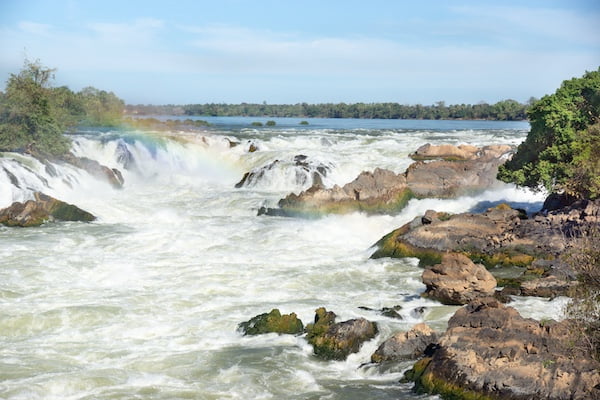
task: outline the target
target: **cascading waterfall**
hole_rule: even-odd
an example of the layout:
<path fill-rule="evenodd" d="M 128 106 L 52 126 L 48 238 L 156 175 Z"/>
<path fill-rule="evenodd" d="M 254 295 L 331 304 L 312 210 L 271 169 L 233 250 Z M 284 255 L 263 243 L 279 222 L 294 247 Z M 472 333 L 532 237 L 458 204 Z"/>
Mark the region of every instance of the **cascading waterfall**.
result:
<path fill-rule="evenodd" d="M 257 216 L 258 207 L 271 206 L 288 193 L 307 189 L 319 167 L 326 166 L 324 185 L 345 184 L 362 171 L 382 167 L 401 172 L 412 162 L 407 155 L 424 143 L 516 144 L 525 138 L 527 125 L 502 123 L 456 129 L 439 121 L 436 129 L 393 128 L 388 120 L 378 129 L 377 122 L 347 121 L 311 120 L 309 128 L 298 128 L 279 119 L 277 128 L 250 130 L 243 124 L 217 118 L 211 131 L 165 135 L 137 132 L 87 132 L 73 136 L 73 153 L 123 172 L 125 186 L 119 190 L 68 164 L 52 163 L 53 170 L 28 155 L 6 154 L 0 160 L 0 208 L 29 198 L 37 190 L 84 208 L 98 217 L 94 223 L 56 223 L 28 229 L 0 228 L 0 397 L 9 399 L 244 398 L 421 399 L 398 381 L 410 362 L 384 367 L 364 365 L 383 339 L 423 321 L 440 330 L 456 309 L 419 297 L 424 288 L 415 259 L 369 259 L 372 244 L 383 235 L 430 209 L 463 213 L 484 202 L 509 201 L 535 210 L 544 196 L 507 185 L 472 196 L 444 200 L 436 199 L 413 200 L 398 216 L 368 216 L 358 213 L 310 220 Z M 304 337 L 272 334 L 253 337 L 242 337 L 236 325 L 256 315 L 278 307 L 282 313 L 296 312 L 305 323 L 312 321 L 315 308 L 326 306 L 342 319 L 364 317 L 379 324 L 380 334 L 345 361 L 327 362 L 316 359 Z M 517 299 L 513 304 L 528 317 L 556 317 L 565 300 Z M 235 187 L 244 174 L 277 161 L 281 161 L 251 184 Z M 360 307 L 378 309 L 399 305 L 402 319 L 389 318 Z M 251 143 L 259 150 L 248 152 Z M 361 129 L 347 128 L 352 122 Z"/>

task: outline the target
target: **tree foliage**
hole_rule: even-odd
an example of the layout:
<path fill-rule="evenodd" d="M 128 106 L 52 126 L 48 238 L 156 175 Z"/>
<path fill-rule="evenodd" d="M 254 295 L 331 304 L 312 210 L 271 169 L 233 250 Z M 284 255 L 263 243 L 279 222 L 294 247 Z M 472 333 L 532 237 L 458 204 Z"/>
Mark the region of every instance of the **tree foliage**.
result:
<path fill-rule="evenodd" d="M 127 106 L 127 113 L 142 115 L 155 115 L 162 114 L 167 115 L 226 116 L 277 117 L 320 118 L 396 119 L 474 119 L 497 120 L 522 120 L 526 119 L 527 104 L 522 104 L 514 100 L 504 100 L 492 105 L 485 103 L 471 105 L 467 104 L 447 105 L 441 101 L 433 105 L 404 105 L 397 103 L 332 103 L 310 104 L 306 103 L 290 104 L 254 104 L 250 103 L 232 104 L 191 104 L 182 106 L 168 105 L 163 106 L 143 105 Z"/>
<path fill-rule="evenodd" d="M 32 62 L 26 60 L 22 70 L 17 74 L 11 74 L 6 84 L 6 91 L 0 94 L 0 150 L 22 151 L 32 146 L 41 151 L 55 155 L 65 154 L 70 149 L 70 141 L 63 133 L 76 126 L 87 125 L 98 126 L 115 125 L 120 123 L 123 110 L 125 106 L 124 102 L 113 93 L 88 87 L 77 93 L 65 86 L 53 87 L 50 82 L 54 79 L 54 70 L 43 66 L 39 61 Z"/>
<path fill-rule="evenodd" d="M 552 191 L 562 190 L 575 197 L 582 198 L 597 198 L 600 194 L 600 186 L 598 164 L 600 108 L 600 68 L 596 71 L 588 72 L 582 77 L 564 81 L 561 86 L 554 94 L 545 96 L 533 105 L 528 112 L 531 128 L 526 140 L 520 145 L 514 157 L 501 167 L 498 176 L 501 180 L 536 189 L 543 188 Z"/>

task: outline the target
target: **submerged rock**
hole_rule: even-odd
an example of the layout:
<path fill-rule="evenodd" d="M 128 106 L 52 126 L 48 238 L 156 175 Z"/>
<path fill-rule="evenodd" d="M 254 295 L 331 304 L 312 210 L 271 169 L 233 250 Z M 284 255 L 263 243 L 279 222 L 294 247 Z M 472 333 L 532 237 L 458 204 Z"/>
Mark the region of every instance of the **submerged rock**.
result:
<path fill-rule="evenodd" d="M 424 295 L 448 305 L 459 305 L 466 304 L 478 297 L 484 297 L 493 296 L 496 286 L 496 280 L 490 272 L 485 269 L 485 267 L 479 264 L 474 264 L 469 258 L 464 255 L 456 253 L 448 253 L 443 255 L 441 263 L 425 269 L 422 274 L 422 279 L 427 288 Z"/>
<path fill-rule="evenodd" d="M 579 400 L 600 398 L 600 364 L 578 348 L 568 325 L 570 321 L 541 323 L 532 319 L 524 318 L 513 308 L 502 305 L 494 299 L 488 298 L 475 301 L 457 311 L 448 323 L 448 329 L 441 337 L 432 355 L 421 360 L 405 376 L 410 380 L 415 381 L 417 389 L 451 398 L 511 399 L 520 400 L 540 399 L 555 400 L 570 399 Z"/>
<path fill-rule="evenodd" d="M 412 328 L 407 332 L 400 332 L 396 334 L 382 343 L 371 357 L 371 361 L 377 363 L 392 361 L 414 360 L 423 357 L 427 348 L 438 341 L 438 336 L 426 323 L 419 323 Z"/>
<path fill-rule="evenodd" d="M 11 226 L 28 227 L 41 225 L 46 222 L 59 221 L 78 221 L 89 222 L 95 220 L 95 216 L 75 206 L 56 199 L 52 197 L 36 191 L 34 195 L 35 200 L 29 200 L 24 203 L 16 202 L 7 208 L 0 210 L 0 224 Z"/>
<path fill-rule="evenodd" d="M 362 343 L 375 337 L 378 331 L 376 324 L 363 318 L 349 320 L 339 323 L 335 323 L 335 313 L 326 311 L 326 308 L 318 308 L 316 312 L 315 320 L 314 324 L 307 325 L 307 340 L 313 347 L 314 354 L 319 357 L 328 360 L 345 360 L 351 354 L 359 351 Z"/>
<path fill-rule="evenodd" d="M 299 334 L 303 333 L 304 329 L 302 321 L 298 319 L 295 313 L 286 314 L 282 315 L 278 309 L 273 309 L 271 312 L 258 315 L 247 321 L 239 324 L 240 330 L 246 335 L 255 335 L 268 333 L 291 334 Z"/>

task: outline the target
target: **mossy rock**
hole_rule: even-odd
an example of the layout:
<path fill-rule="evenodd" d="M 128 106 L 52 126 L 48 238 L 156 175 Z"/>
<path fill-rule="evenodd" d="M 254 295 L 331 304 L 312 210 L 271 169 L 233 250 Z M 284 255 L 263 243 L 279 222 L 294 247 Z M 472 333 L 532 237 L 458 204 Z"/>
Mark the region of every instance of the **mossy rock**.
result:
<path fill-rule="evenodd" d="M 414 382 L 414 391 L 421 394 L 423 393 L 436 394 L 440 395 L 442 399 L 449 400 L 497 400 L 497 398 L 491 397 L 468 389 L 462 388 L 455 384 L 443 380 L 436 377 L 432 372 L 427 369 L 431 362 L 431 357 L 425 357 L 414 364 L 412 368 L 406 371 L 402 380 L 403 383 Z"/>
<path fill-rule="evenodd" d="M 301 217 L 312 218 L 325 216 L 331 214 L 346 214 L 354 212 L 363 212 L 370 215 L 385 214 L 396 214 L 406 207 L 408 202 L 415 197 L 413 192 L 407 188 L 396 194 L 392 199 L 385 201 L 376 199 L 362 200 L 349 199 L 327 202 L 317 205 L 295 199 L 282 199 L 279 203 L 280 210 L 264 213 L 270 215 L 281 215 L 295 217 Z"/>
<path fill-rule="evenodd" d="M 399 239 L 399 237 L 407 232 L 410 226 L 406 225 L 397 229 L 386 235 L 375 244 L 377 250 L 372 254 L 371 258 L 376 259 L 386 257 L 399 258 L 410 257 L 419 259 L 419 266 L 423 267 L 435 265 L 440 263 L 442 258 L 443 252 L 432 249 L 422 248 L 414 246 Z"/>
<path fill-rule="evenodd" d="M 350 320 L 339 323 L 335 323 L 335 314 L 332 312 L 328 312 L 323 308 L 316 309 L 315 323 L 307 325 L 307 340 L 313 347 L 314 354 L 318 357 L 327 360 L 345 360 L 349 354 L 358 352 L 363 342 L 372 339 L 379 332 L 376 324 L 363 318 Z"/>
<path fill-rule="evenodd" d="M 300 334 L 304 332 L 304 327 L 302 322 L 295 313 L 293 313 L 282 315 L 278 309 L 273 309 L 271 312 L 258 315 L 247 321 L 239 324 L 239 329 L 246 335 L 256 335 L 269 333 L 290 334 Z"/>

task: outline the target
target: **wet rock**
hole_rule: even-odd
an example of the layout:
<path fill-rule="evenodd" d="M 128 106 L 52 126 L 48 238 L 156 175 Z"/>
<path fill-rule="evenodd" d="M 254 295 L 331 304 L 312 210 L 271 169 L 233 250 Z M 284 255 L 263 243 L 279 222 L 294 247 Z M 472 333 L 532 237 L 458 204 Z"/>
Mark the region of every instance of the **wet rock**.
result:
<path fill-rule="evenodd" d="M 397 312 L 402 309 L 402 306 L 398 305 L 391 307 L 384 307 L 378 310 L 362 306 L 358 308 L 369 311 L 373 311 L 379 313 L 379 314 L 389 318 L 399 319 L 403 319 L 403 317 Z"/>
<path fill-rule="evenodd" d="M 535 259 L 554 258 L 571 248 L 592 229 L 600 223 L 600 200 L 578 202 L 569 207 L 526 219 L 521 212 L 504 205 L 499 205 L 480 214 L 465 213 L 453 215 L 423 224 L 423 217 L 419 217 L 385 236 L 376 243 L 377 249 L 371 257 L 418 257 L 422 265 L 432 265 L 440 263 L 442 256 L 445 252 L 461 252 L 489 268 L 498 265 L 528 267 Z"/>
<path fill-rule="evenodd" d="M 310 214 L 317 214 L 321 215 L 331 213 L 341 214 L 354 211 L 360 211 L 371 213 L 392 212 L 401 210 L 412 196 L 412 194 L 406 185 L 406 181 L 403 175 L 397 175 L 391 171 L 378 168 L 372 172 L 363 172 L 353 181 L 341 187 L 337 185 L 329 189 L 325 188 L 321 185 L 315 185 L 298 195 L 292 193 L 278 203 L 280 208 L 293 215 Z"/>
<path fill-rule="evenodd" d="M 419 323 L 412 328 L 407 332 L 399 332 L 382 343 L 376 351 L 371 357 L 371 362 L 379 363 L 389 361 L 394 361 L 413 360 L 423 357 L 426 348 L 438 340 L 438 335 L 427 325 L 423 323 Z"/>
<path fill-rule="evenodd" d="M 96 161 L 85 157 L 76 157 L 71 153 L 66 154 L 62 159 L 73 165 L 86 171 L 91 175 L 97 178 L 105 181 L 112 185 L 115 188 L 122 188 L 124 181 L 122 174 L 118 169 L 112 169 L 103 165 Z"/>
<path fill-rule="evenodd" d="M 505 306 L 494 299 L 488 298 L 475 301 L 457 311 L 448 323 L 448 329 L 441 337 L 432 355 L 417 362 L 407 374 L 407 378 L 416 382 L 417 389 L 431 393 L 437 393 L 449 398 L 503 398 L 519 400 L 540 399 L 556 400 L 563 399 L 579 400 L 600 398 L 600 364 L 577 346 L 569 328 L 569 321 L 541 323 L 532 319 L 523 318 L 514 308 Z"/>
<path fill-rule="evenodd" d="M 375 337 L 378 331 L 375 323 L 362 318 L 335 323 L 335 313 L 329 312 L 324 308 L 320 308 L 316 310 L 315 323 L 307 325 L 307 340 L 313 347 L 314 354 L 319 357 L 328 360 L 345 360 L 351 354 L 359 351 L 362 343 Z"/>
<path fill-rule="evenodd" d="M 239 324 L 239 329 L 246 335 L 255 335 L 269 333 L 292 334 L 299 334 L 303 333 L 304 329 L 302 321 L 298 319 L 295 313 L 287 314 L 282 315 L 278 309 L 273 309 L 271 312 L 258 315 L 247 321 Z"/>
<path fill-rule="evenodd" d="M 8 226 L 30 227 L 42 225 L 43 223 L 55 221 L 76 221 L 89 222 L 96 219 L 93 215 L 73 205 L 63 202 L 52 197 L 36 191 L 34 195 L 35 200 L 29 200 L 24 203 L 16 202 L 7 208 L 0 210 L 0 224 Z"/>
<path fill-rule="evenodd" d="M 126 170 L 130 170 L 134 168 L 136 164 L 135 160 L 133 155 L 128 148 L 126 143 L 120 139 L 115 150 L 115 155 L 118 163 L 122 165 Z"/>
<path fill-rule="evenodd" d="M 277 159 L 253 170 L 244 174 L 241 180 L 235 186 L 236 188 L 247 187 L 253 187 L 261 183 L 269 177 L 272 177 L 276 170 L 280 170 L 283 174 L 287 170 L 292 170 L 294 177 L 294 185 L 303 186 L 312 181 L 313 186 L 322 186 L 322 178 L 326 177 L 330 171 L 331 167 L 327 164 L 311 160 L 306 155 L 295 155 L 292 160 L 281 160 Z"/>
<path fill-rule="evenodd" d="M 443 255 L 441 263 L 425 269 L 422 274 L 422 280 L 427 288 L 425 294 L 427 297 L 438 300 L 444 304 L 451 305 L 459 305 L 466 304 L 476 298 L 491 296 L 494 294 L 496 286 L 496 280 L 491 273 L 486 270 L 482 265 L 473 263 L 469 258 L 461 254 L 455 253 L 448 253 Z"/>
<path fill-rule="evenodd" d="M 310 215 L 321 215 L 331 213 L 345 213 L 357 211 L 372 213 L 398 213 L 412 197 L 420 198 L 431 197 L 444 198 L 486 189 L 499 183 L 496 179 L 498 166 L 505 161 L 505 155 L 512 149 L 507 146 L 488 146 L 480 148 L 464 145 L 459 147 L 451 146 L 421 148 L 417 151 L 422 159 L 435 159 L 429 162 L 419 161 L 414 163 L 403 173 L 397 174 L 392 171 L 378 168 L 373 171 L 364 171 L 353 181 L 341 187 L 337 185 L 331 188 L 326 188 L 321 185 L 316 185 L 299 194 L 292 193 L 279 201 L 278 207 L 292 215 L 300 215 L 304 213 Z M 454 161 L 447 161 L 450 157 Z"/>

